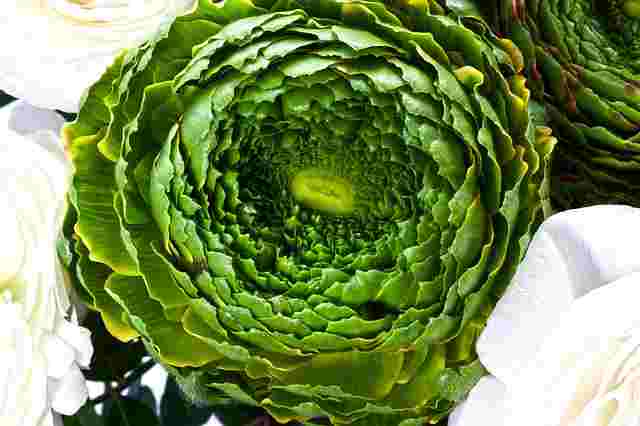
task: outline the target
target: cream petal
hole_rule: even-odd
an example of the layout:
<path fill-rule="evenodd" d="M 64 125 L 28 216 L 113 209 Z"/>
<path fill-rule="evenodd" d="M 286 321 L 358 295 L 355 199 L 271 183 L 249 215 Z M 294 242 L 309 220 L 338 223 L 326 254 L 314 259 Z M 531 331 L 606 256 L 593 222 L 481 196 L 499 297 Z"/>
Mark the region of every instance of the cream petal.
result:
<path fill-rule="evenodd" d="M 38 425 L 35 426 L 53 426 L 57 425 L 52 412 L 49 408 L 45 414 L 38 424 Z M 60 421 L 61 423 L 61 418 Z"/>
<path fill-rule="evenodd" d="M 55 394 L 52 400 L 52 408 L 57 412 L 64 415 L 72 415 L 88 400 L 88 391 L 84 377 L 78 367 L 74 366 L 66 376 L 60 381 L 59 385 L 55 391 Z"/>
<path fill-rule="evenodd" d="M 24 101 L 18 100 L 6 107 L 9 115 L 7 126 L 9 130 L 23 136 L 27 136 L 36 132 L 49 131 L 58 136 L 65 122 L 64 118 L 53 110 L 40 108 L 31 105 Z M 61 147 L 61 142 L 53 144 Z"/>
<path fill-rule="evenodd" d="M 566 309 L 576 297 L 567 267 L 561 253 L 556 245 L 556 236 L 546 231 L 544 224 L 533 239 L 524 260 L 518 269 L 510 285 L 492 313 L 484 331 L 481 335 L 477 344 L 477 352 L 482 362 L 491 373 L 508 385 L 513 377 L 518 373 L 527 362 L 551 327 L 558 321 L 559 314 Z"/>
<path fill-rule="evenodd" d="M 13 406 L 13 415 L 20 420 L 20 424 L 29 425 L 35 425 L 40 421 L 48 409 L 48 405 L 46 397 L 46 365 L 43 357 L 33 352 L 32 341 L 27 343 L 31 352 L 29 362 L 24 364 L 25 368 L 17 371 L 16 378 L 16 384 L 10 388 L 14 394 L 9 407 Z"/>
<path fill-rule="evenodd" d="M 94 351 L 91 340 L 91 332 L 87 329 L 76 325 L 64 320 L 60 320 L 56 327 L 56 331 L 57 335 L 73 348 L 75 354 L 74 357 L 76 361 L 80 366 L 88 368 L 92 359 Z"/>
<path fill-rule="evenodd" d="M 28 417 L 32 414 L 34 422 L 42 418 L 50 410 L 50 406 L 47 397 L 47 389 L 46 362 L 43 355 L 36 356 L 38 361 L 31 367 L 31 384 L 30 382 L 31 391 L 23 393 L 23 403 Z"/>
<path fill-rule="evenodd" d="M 504 405 L 506 396 L 507 388 L 504 384 L 494 377 L 490 376 L 486 376 L 481 379 L 468 395 L 465 401 L 458 406 L 449 417 L 448 422 L 448 426 L 488 425 L 494 426 L 508 426 L 504 421 Z"/>
<path fill-rule="evenodd" d="M 38 155 L 37 159 L 39 167 L 39 172 L 51 187 L 50 197 L 53 202 L 60 203 L 65 197 L 72 173 L 72 165 L 65 152 L 60 138 L 57 133 L 47 130 L 40 130 L 25 136 L 33 144 L 29 146 L 34 150 L 38 150 Z"/>
<path fill-rule="evenodd" d="M 13 289 L 16 298 L 22 302 L 26 316 L 42 324 L 51 324 L 54 317 L 55 307 L 51 300 L 55 298 L 60 301 L 65 300 L 50 291 L 53 287 L 62 285 L 58 262 L 55 250 L 55 242 L 64 212 L 64 200 L 71 172 L 69 163 L 60 147 L 60 143 L 52 131 L 45 131 L 46 127 L 38 128 L 36 122 L 42 118 L 42 125 L 59 132 L 59 115 L 52 115 L 20 102 L 12 103 L 10 113 L 1 117 L 7 120 L 7 127 L 0 126 L 0 132 L 6 133 L 1 144 L 6 150 L 6 155 L 2 156 L 2 167 L 8 168 L 4 174 L 14 177 L 10 183 L 14 191 L 5 194 L 10 200 L 13 210 L 20 213 L 17 217 L 18 225 L 13 228 L 21 233 L 21 242 L 32 241 L 33 245 L 26 250 L 30 255 L 20 263 L 19 277 L 15 280 L 18 284 L 29 283 L 38 283 Z M 27 136 L 16 134 L 12 129 L 24 132 Z"/>
<path fill-rule="evenodd" d="M 630 338 L 625 339 L 621 337 L 621 348 L 608 360 L 606 368 L 602 375 L 602 381 L 598 390 L 598 395 L 603 395 L 618 387 L 632 371 L 634 364 L 637 365 L 639 355 L 638 350 L 638 343 L 636 339 Z"/>
<path fill-rule="evenodd" d="M 8 281 L 15 277 L 18 272 L 23 266 L 26 250 L 21 230 L 18 224 L 18 219 L 16 210 L 11 208 L 11 204 L 6 199 L 3 195 L 6 195 L 8 190 L 0 182 L 0 202 L 5 207 L 0 209 L 0 233 L 3 237 L 3 244 L 0 244 L 0 289 L 6 286 Z M 0 173 L 4 172 L 0 167 Z"/>
<path fill-rule="evenodd" d="M 0 39 L 11 39 L 13 43 L 6 43 L 0 51 L 0 88 L 6 92 L 40 107 L 77 113 L 82 95 L 98 79 L 122 49 L 138 45 L 153 36 L 161 26 L 171 21 L 175 16 L 189 8 L 185 0 L 172 0 L 128 1 L 124 7 L 111 3 L 93 8 L 78 7 L 67 0 L 3 0 L 3 14 L 0 18 Z M 196 0 L 192 0 L 191 5 L 197 4 Z"/>
<path fill-rule="evenodd" d="M 532 240 L 525 258 L 519 267 L 512 282 L 494 310 L 478 342 L 477 349 L 480 359 L 490 372 L 509 386 L 539 347 L 544 339 L 557 324 L 561 315 L 569 309 L 573 301 L 594 289 L 640 268 L 640 258 L 636 254 L 635 246 L 640 239 L 640 209 L 623 206 L 596 206 L 588 208 L 569 211 L 558 214 L 545 221 Z"/>
<path fill-rule="evenodd" d="M 27 265 L 18 273 L 24 285 L 22 302 L 23 314 L 31 324 L 47 331 L 52 331 L 57 309 L 56 302 L 54 298 L 54 288 L 57 284 L 54 263 L 58 260 L 55 258 L 54 245 L 45 248 L 41 247 L 31 249 L 31 256 Z"/>
<path fill-rule="evenodd" d="M 523 426 L 596 426 L 600 420 L 592 415 L 586 424 L 580 416 L 593 401 L 603 399 L 625 374 L 632 374 L 636 362 L 629 341 L 623 339 L 640 324 L 640 314 L 637 310 L 640 275 L 632 273 L 640 270 L 640 259 L 635 248 L 640 238 L 640 210 L 622 206 L 597 206 L 559 214 L 546 221 L 533 238 L 527 253 L 512 282 L 492 314 L 477 346 L 480 359 L 492 374 L 506 383 L 508 389 L 503 410 L 504 424 Z M 461 413 L 482 409 L 475 398 L 470 398 L 459 409 Z M 626 426 L 627 417 L 620 417 Z M 493 424 L 487 420 L 480 424 Z M 636 395 L 630 391 L 626 395 Z"/>
<path fill-rule="evenodd" d="M 633 243 L 640 240 L 640 209 L 619 205 L 601 205 L 562 213 L 556 216 L 564 217 L 564 222 L 570 224 L 571 235 L 558 240 L 558 244 L 572 262 L 574 280 L 579 283 L 578 295 L 583 295 L 590 291 L 603 285 L 617 280 L 635 271 L 640 271 L 640 258 L 629 250 Z M 588 258 L 582 258 L 581 253 L 586 253 Z M 574 262 L 572 257 L 578 254 Z"/>
<path fill-rule="evenodd" d="M 618 348 L 610 348 L 610 350 L 599 350 L 599 343 L 594 341 L 592 346 L 572 347 L 565 353 L 561 349 L 560 354 L 556 353 L 558 360 L 550 362 L 542 362 L 531 367 L 520 377 L 521 385 L 513 388 L 513 394 L 517 396 L 515 400 L 510 401 L 510 406 L 514 408 L 516 419 L 510 420 L 521 422 L 525 425 L 534 425 L 538 422 L 550 425 L 569 425 L 584 411 L 590 401 L 595 397 L 608 360 L 615 353 Z M 524 385 L 527 380 L 529 385 Z"/>
<path fill-rule="evenodd" d="M 15 353 L 12 351 L 0 350 L 0 417 L 5 413 L 9 411 L 8 402 L 9 404 L 9 396 L 10 392 L 16 392 L 12 389 L 10 389 L 10 379 L 15 373 L 14 369 L 15 357 Z"/>
<path fill-rule="evenodd" d="M 106 387 L 104 382 L 99 382 L 87 380 L 87 386 L 90 399 L 94 399 L 99 397 L 103 395 L 106 391 Z"/>
<path fill-rule="evenodd" d="M 65 196 L 69 181 L 71 170 L 57 135 L 60 123 L 59 117 L 20 102 L 14 102 L 9 109 L 0 109 L 0 174 L 6 178 L 0 180 L 0 197 L 7 199 L 0 203 L 0 217 L 7 211 L 13 212 L 17 222 L 15 228 L 24 246 L 24 255 L 18 269 L 7 290 L 0 293 L 0 363 L 0 422 L 1 426 L 52 425 L 55 417 L 50 412 L 52 399 L 66 415 L 74 412 L 86 401 L 86 387 L 83 377 L 74 361 L 79 357 L 84 362 L 91 358 L 92 352 L 88 331 L 84 333 L 67 326 L 57 327 L 64 337 L 51 334 L 57 324 L 62 323 L 69 307 L 55 246 L 64 211 Z M 57 384 L 48 375 L 61 377 Z M 2 232 L 6 242 L 9 232 Z"/>
<path fill-rule="evenodd" d="M 52 401 L 54 399 L 60 388 L 62 381 L 61 379 L 57 379 L 53 377 L 48 377 L 47 384 L 47 399 L 48 401 Z"/>
<path fill-rule="evenodd" d="M 570 426 L 608 426 L 612 418 L 616 413 L 618 409 L 618 402 L 614 399 L 597 399 L 590 402 L 580 415 Z"/>
<path fill-rule="evenodd" d="M 540 349 L 512 382 L 511 389 L 516 399 L 511 403 L 517 415 L 512 424 L 527 425 L 541 424 L 556 425 L 566 425 L 572 419 L 577 418 L 597 392 L 611 362 L 624 348 L 624 341 L 620 337 L 627 335 L 630 329 L 635 329 L 640 321 L 640 312 L 637 308 L 637 301 L 640 296 L 640 273 L 635 273 L 593 291 L 577 300 L 560 320 L 557 326 L 544 341 Z"/>
<path fill-rule="evenodd" d="M 59 261 L 54 249 L 58 235 L 57 230 L 61 228 L 66 210 L 66 203 L 65 199 L 71 176 L 71 165 L 64 152 L 59 138 L 55 137 L 52 131 L 39 130 L 34 133 L 28 135 L 28 139 L 22 143 L 41 156 L 35 158 L 41 168 L 37 169 L 23 167 L 32 173 L 41 172 L 40 176 L 43 181 L 38 187 L 44 189 L 39 192 L 45 197 L 36 197 L 36 203 L 47 203 L 40 206 L 39 210 L 47 212 L 56 211 L 55 215 L 47 214 L 47 220 L 42 220 L 46 225 L 42 232 L 49 235 L 39 235 L 39 246 L 42 250 L 37 259 L 31 263 L 44 270 L 38 275 L 47 283 L 47 287 L 55 286 L 53 294 L 48 294 L 47 297 L 53 297 L 57 305 L 63 312 L 67 312 L 70 306 L 69 299 L 64 286 L 64 279 Z M 27 106 L 15 109 L 13 117 L 20 123 L 24 124 L 25 120 L 22 114 L 29 114 L 38 108 Z M 41 312 L 40 314 L 45 324 L 51 324 L 51 312 Z M 33 158 L 33 155 L 24 155 L 24 158 Z M 31 254 L 35 255 L 36 251 L 32 249 Z M 36 286 L 39 292 L 43 289 Z M 35 117 L 39 114 L 36 110 Z M 27 308 L 34 304 L 28 304 Z"/>
<path fill-rule="evenodd" d="M 45 341 L 43 349 L 47 360 L 47 376 L 59 379 L 68 373 L 74 362 L 75 356 L 74 349 L 61 338 L 54 334 L 49 334 L 45 337 Z"/>

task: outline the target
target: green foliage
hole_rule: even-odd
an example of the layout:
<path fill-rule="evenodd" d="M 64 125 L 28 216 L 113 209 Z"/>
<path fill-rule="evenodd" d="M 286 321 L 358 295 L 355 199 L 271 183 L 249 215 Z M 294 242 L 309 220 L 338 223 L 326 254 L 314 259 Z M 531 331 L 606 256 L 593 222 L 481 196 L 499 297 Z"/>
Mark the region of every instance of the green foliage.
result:
<path fill-rule="evenodd" d="M 126 397 L 122 397 L 115 400 L 115 403 L 109 411 L 106 417 L 105 426 L 132 426 L 136 425 L 161 426 L 154 412 L 146 405 L 139 401 Z"/>
<path fill-rule="evenodd" d="M 89 370 L 84 371 L 85 377 L 89 380 L 102 382 L 117 381 L 123 378 L 125 374 L 141 364 L 142 359 L 146 354 L 144 346 L 139 342 L 132 342 L 124 344 L 116 339 L 108 333 L 99 315 L 95 313 L 90 313 L 86 318 L 83 325 L 91 330 L 91 338 L 94 349 L 94 355 Z"/>
<path fill-rule="evenodd" d="M 65 416 L 63 419 L 64 426 L 105 426 L 105 423 L 103 417 L 99 416 L 96 412 L 93 406 L 87 404 L 80 409 L 74 416 Z"/>
<path fill-rule="evenodd" d="M 174 380 L 168 379 L 160 404 L 160 415 L 162 425 L 167 426 L 175 425 L 188 426 L 199 426 L 205 424 L 212 415 L 212 407 L 199 407 L 192 404 L 184 398 L 180 389 Z M 246 407 L 240 407 L 233 405 L 230 410 L 226 407 L 216 407 L 215 413 L 224 425 L 231 425 L 235 424 L 242 425 L 249 423 L 250 419 L 257 417 L 253 410 L 246 410 Z M 230 412 L 238 418 L 232 418 L 233 421 L 226 421 L 222 413 Z"/>
<path fill-rule="evenodd" d="M 555 140 L 538 121 L 540 107 L 531 103 L 517 59 L 520 51 L 496 38 L 478 18 L 458 19 L 433 0 L 380 2 L 228 0 L 221 4 L 203 0 L 194 14 L 181 18 L 143 46 L 123 53 L 90 91 L 76 121 L 64 129 L 75 167 L 66 237 L 73 259 L 67 263 L 77 286 L 92 309 L 99 312 L 109 332 L 125 342 L 141 337 L 150 354 L 170 372 L 191 402 L 219 405 L 233 401 L 265 409 L 281 423 L 327 416 L 334 424 L 407 426 L 442 420 L 482 374 L 473 345 L 496 299 L 511 278 L 526 249 L 531 233 L 549 212 L 547 168 Z"/>

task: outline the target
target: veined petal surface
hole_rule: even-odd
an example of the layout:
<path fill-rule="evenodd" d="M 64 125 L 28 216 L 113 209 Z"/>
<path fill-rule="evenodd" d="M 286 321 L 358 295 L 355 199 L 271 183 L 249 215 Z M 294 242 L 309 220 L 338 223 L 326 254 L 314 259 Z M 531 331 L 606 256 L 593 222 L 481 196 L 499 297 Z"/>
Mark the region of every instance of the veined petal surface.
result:
<path fill-rule="evenodd" d="M 71 175 L 71 165 L 64 152 L 59 135 L 64 120 L 55 113 L 16 102 L 0 110 L 0 206 L 1 214 L 0 231 L 5 249 L 0 254 L 0 317 L 3 325 L 0 340 L 0 422 L 4 425 L 29 425 L 46 426 L 53 425 L 58 413 L 71 415 L 87 400 L 87 389 L 79 367 L 88 367 L 93 353 L 89 331 L 79 326 L 70 312 L 71 308 L 56 247 L 66 208 L 66 197 Z"/>

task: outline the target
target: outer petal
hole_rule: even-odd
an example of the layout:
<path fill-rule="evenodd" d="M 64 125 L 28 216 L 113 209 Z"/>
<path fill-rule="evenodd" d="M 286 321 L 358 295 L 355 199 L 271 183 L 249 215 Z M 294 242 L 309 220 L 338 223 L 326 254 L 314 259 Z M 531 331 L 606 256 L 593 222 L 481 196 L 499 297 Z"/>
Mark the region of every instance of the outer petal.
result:
<path fill-rule="evenodd" d="M 73 348 L 69 346 L 59 337 L 55 335 L 50 335 L 45 338 L 44 347 L 44 353 L 47 359 L 48 367 L 48 376 L 57 379 L 63 377 L 70 369 L 74 361 L 74 355 Z"/>
<path fill-rule="evenodd" d="M 18 102 L 0 111 L 0 197 L 5 198 L 0 205 L 0 216 L 8 216 L 0 224 L 4 246 L 18 250 L 14 253 L 10 251 L 0 253 L 0 288 L 2 296 L 0 303 L 0 321 L 3 325 L 0 335 L 0 405 L 0 424 L 7 426 L 29 425 L 42 426 L 53 425 L 56 420 L 51 412 L 52 407 L 64 414 L 73 414 L 86 400 L 86 386 L 78 365 L 87 366 L 93 354 L 88 331 L 80 328 L 74 318 L 66 320 L 69 305 L 60 272 L 55 246 L 64 211 L 65 198 L 70 176 L 70 167 L 57 136 L 60 130 L 61 118 L 55 114 Z"/>
<path fill-rule="evenodd" d="M 177 14 L 189 11 L 196 4 L 195 0 L 174 0 L 128 1 L 131 7 L 122 6 L 123 2 L 100 2 L 93 8 L 81 7 L 68 0 L 49 1 L 31 0 L 7 0 L 3 5 L 3 13 L 0 17 L 0 39 L 12 41 L 4 44 L 0 54 L 0 89 L 16 97 L 24 99 L 33 105 L 72 112 L 77 111 L 83 92 L 96 81 L 121 50 L 141 43 L 153 35 L 163 22 L 173 19 Z"/>
<path fill-rule="evenodd" d="M 55 391 L 52 401 L 52 408 L 57 412 L 66 415 L 73 415 L 86 401 L 88 397 L 88 391 L 84 377 L 78 367 L 73 367 L 70 372 L 54 387 Z"/>
<path fill-rule="evenodd" d="M 16 101 L 1 110 L 0 114 L 9 116 L 8 126 L 11 131 L 24 136 L 45 131 L 51 132 L 55 134 L 59 134 L 65 122 L 64 118 L 59 114 L 52 110 L 35 107 L 23 101 Z M 62 148 L 59 143 L 51 146 L 47 146 L 47 149 L 58 148 Z"/>
<path fill-rule="evenodd" d="M 585 409 L 590 401 L 596 399 L 608 369 L 618 366 L 617 356 L 625 351 L 624 346 L 631 342 L 637 352 L 639 344 L 640 310 L 636 307 L 640 296 L 640 273 L 634 273 L 596 290 L 577 300 L 561 319 L 558 325 L 544 342 L 540 350 L 515 380 L 508 406 L 512 408 L 508 418 L 512 424 L 524 425 L 570 425 Z M 620 419 L 633 405 L 621 405 L 614 412 Z M 639 395 L 634 396 L 634 405 L 639 405 Z M 584 423 L 590 426 L 599 423 Z"/>
<path fill-rule="evenodd" d="M 571 305 L 574 300 L 595 289 L 635 270 L 640 270 L 640 259 L 637 255 L 637 243 L 640 239 L 640 210 L 625 206 L 596 206 L 561 213 L 552 217 L 543 224 L 533 239 L 527 254 L 511 284 L 494 310 L 478 343 L 477 349 L 481 360 L 491 373 L 508 385 L 536 351 L 548 333 L 558 324 L 559 318 Z"/>
<path fill-rule="evenodd" d="M 483 424 L 489 424 L 548 425 L 560 424 L 561 413 L 571 412 L 571 403 L 582 408 L 581 402 L 592 397 L 606 372 L 606 362 L 621 349 L 619 337 L 628 331 L 634 321 L 640 320 L 629 301 L 636 298 L 632 284 L 623 284 L 639 280 L 637 274 L 628 275 L 640 269 L 640 262 L 635 247 L 640 237 L 640 209 L 623 206 L 596 206 L 561 213 L 552 217 L 543 224 L 533 239 L 527 254 L 511 284 L 492 314 L 477 346 L 481 360 L 491 373 L 508 386 L 501 402 L 492 399 L 499 397 L 484 386 L 474 389 L 466 402 L 457 409 L 449 424 L 467 426 L 467 413 L 482 413 L 489 399 L 503 408 L 475 417 Z M 486 395 L 478 398 L 480 391 Z"/>
<path fill-rule="evenodd" d="M 494 377 L 489 376 L 481 379 L 472 390 L 468 396 L 466 401 L 455 409 L 450 416 L 448 422 L 448 426 L 466 426 L 478 424 L 496 426 L 508 426 L 504 418 L 504 401 L 506 396 L 507 390 L 506 386 Z"/>
<path fill-rule="evenodd" d="M 18 219 L 14 210 L 6 209 L 0 209 L 0 233 L 3 237 L 4 241 L 12 241 L 16 244 L 0 244 L 0 282 L 6 282 L 17 274 L 23 262 L 25 248 L 19 234 L 19 229 L 17 225 Z M 4 201 L 2 194 L 6 194 L 8 190 L 3 183 L 0 182 L 0 202 Z M 5 201 L 3 204 L 8 205 Z M 0 174 L 2 170 L 0 167 Z"/>
<path fill-rule="evenodd" d="M 86 328 L 79 327 L 71 322 L 64 320 L 59 320 L 56 330 L 57 335 L 74 349 L 76 362 L 81 366 L 88 368 L 92 358 L 94 350 L 90 339 L 91 333 Z"/>

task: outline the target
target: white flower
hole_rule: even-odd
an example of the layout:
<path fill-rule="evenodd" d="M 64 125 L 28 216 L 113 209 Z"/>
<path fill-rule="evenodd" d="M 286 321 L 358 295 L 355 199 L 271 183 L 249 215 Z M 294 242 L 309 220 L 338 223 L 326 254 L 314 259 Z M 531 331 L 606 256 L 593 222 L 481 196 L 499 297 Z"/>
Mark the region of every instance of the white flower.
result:
<path fill-rule="evenodd" d="M 71 174 L 70 165 L 66 158 L 58 136 L 63 119 L 53 112 L 34 108 L 19 102 L 0 110 L 0 325 L 0 426 L 49 426 L 60 422 L 59 416 L 53 412 L 69 415 L 75 413 L 87 399 L 86 383 L 79 367 L 88 367 L 93 353 L 89 331 L 77 325 L 76 317 L 68 318 L 70 305 L 56 251 L 56 243 L 65 211 L 65 197 Z"/>
<path fill-rule="evenodd" d="M 477 425 L 506 426 L 636 426 L 640 424 L 640 268 L 640 209 L 622 206 L 598 206 L 560 213 L 544 223 L 533 239 L 527 254 L 512 283 L 498 304 L 477 344 L 480 359 L 492 375 L 481 380 L 449 419 L 449 426 L 473 426 Z"/>
<path fill-rule="evenodd" d="M 2 0 L 2 11 L 0 15 L 0 38 L 3 42 L 0 51 L 0 89 L 39 107 L 77 112 L 83 92 L 98 79 L 122 49 L 138 45 L 151 37 L 165 23 L 174 19 L 176 15 L 189 12 L 196 4 L 196 0 Z"/>

